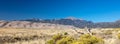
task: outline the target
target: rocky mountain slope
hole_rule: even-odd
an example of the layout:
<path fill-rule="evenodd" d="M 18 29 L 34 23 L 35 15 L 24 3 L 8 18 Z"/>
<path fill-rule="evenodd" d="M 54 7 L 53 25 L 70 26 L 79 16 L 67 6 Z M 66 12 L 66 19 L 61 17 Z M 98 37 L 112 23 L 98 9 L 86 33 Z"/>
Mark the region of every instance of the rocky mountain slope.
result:
<path fill-rule="evenodd" d="M 65 18 L 63 19 L 45 19 L 43 20 L 39 19 L 41 20 L 37 19 L 30 19 L 22 20 L 20 21 L 24 21 L 37 22 L 41 23 L 39 22 L 44 23 L 59 24 L 64 25 L 69 25 L 81 28 L 83 28 L 87 26 L 88 27 L 93 27 L 94 25 L 94 23 L 93 22 L 84 20 L 72 18 Z"/>
<path fill-rule="evenodd" d="M 36 22 L 24 21 L 0 21 L 0 27 L 11 28 L 38 28 L 42 29 L 40 28 L 46 29 L 44 28 L 49 29 L 65 29 L 72 28 L 72 29 L 76 28 L 76 27 L 68 25 L 64 25 L 56 24 L 46 23 L 42 23 L 38 22 L 40 23 Z"/>
<path fill-rule="evenodd" d="M 62 19 L 43 19 L 45 20 L 37 19 L 31 19 L 21 20 L 24 21 L 37 22 L 46 23 L 59 24 L 66 25 L 70 25 L 81 28 L 87 27 L 92 28 L 119 28 L 120 26 L 120 20 L 113 22 L 103 22 L 95 23 L 91 21 L 84 20 L 73 18 L 66 18 Z"/>
<path fill-rule="evenodd" d="M 73 27 L 71 28 L 75 27 L 82 28 L 86 27 L 93 28 L 119 28 L 120 26 L 120 20 L 113 22 L 105 22 L 93 23 L 95 22 L 85 20 L 73 18 L 65 18 L 63 19 L 42 19 L 44 20 L 40 19 L 27 19 L 23 20 L 9 21 L 2 21 L 1 19 L 0 23 L 0 27 L 12 27 L 16 28 L 14 27 L 19 28 L 48 28 L 48 27 L 50 28 L 54 28 L 67 27 L 65 28 L 69 27 Z M 68 26 L 63 26 L 66 25 Z"/>

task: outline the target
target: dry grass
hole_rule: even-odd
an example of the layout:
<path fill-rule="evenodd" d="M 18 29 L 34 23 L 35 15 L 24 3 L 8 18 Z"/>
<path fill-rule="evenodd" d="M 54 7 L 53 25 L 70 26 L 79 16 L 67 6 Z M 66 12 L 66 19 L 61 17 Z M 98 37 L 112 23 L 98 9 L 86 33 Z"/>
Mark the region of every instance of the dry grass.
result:
<path fill-rule="evenodd" d="M 81 34 L 76 32 L 72 29 L 30 29 L 18 28 L 20 29 L 16 28 L 0 28 L 0 44 L 45 44 L 46 41 L 50 39 L 51 39 L 52 36 L 58 33 L 62 33 L 66 32 L 72 36 L 76 38 L 80 36 Z M 120 41 L 119 40 L 117 36 L 119 32 L 120 34 L 120 28 L 107 28 L 105 29 L 98 29 L 100 30 L 96 29 L 94 29 L 90 30 L 94 33 L 94 35 L 102 38 L 103 40 L 104 38 L 105 44 L 119 44 Z M 86 31 L 82 29 L 78 29 L 77 31 L 82 33 L 86 33 Z"/>
<path fill-rule="evenodd" d="M 67 32 L 72 35 L 78 34 L 77 33 L 70 29 L 66 30 L 68 29 L 61 29 L 63 30 L 57 29 L 26 29 L 20 28 L 22 29 L 18 28 L 20 29 L 12 28 L 0 28 L 0 44 L 45 44 L 45 40 L 46 41 L 51 38 L 54 34 Z"/>

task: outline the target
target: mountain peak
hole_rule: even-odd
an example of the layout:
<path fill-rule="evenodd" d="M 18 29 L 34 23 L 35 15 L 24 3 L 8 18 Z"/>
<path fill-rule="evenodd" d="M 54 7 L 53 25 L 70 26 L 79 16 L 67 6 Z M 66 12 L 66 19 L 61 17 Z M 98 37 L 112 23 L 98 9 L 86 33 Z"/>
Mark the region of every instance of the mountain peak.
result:
<path fill-rule="evenodd" d="M 80 19 L 73 17 L 69 16 L 71 17 L 67 17 L 64 19 L 76 20 L 82 20 L 84 19 Z"/>

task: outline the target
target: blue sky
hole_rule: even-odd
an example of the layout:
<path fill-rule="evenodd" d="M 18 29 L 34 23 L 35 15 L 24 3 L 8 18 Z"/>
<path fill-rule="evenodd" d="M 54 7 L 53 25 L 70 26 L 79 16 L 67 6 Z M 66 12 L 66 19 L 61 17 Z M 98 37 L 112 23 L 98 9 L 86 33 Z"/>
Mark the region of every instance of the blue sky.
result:
<path fill-rule="evenodd" d="M 11 20 L 22 19 L 35 18 L 48 19 L 59 18 L 63 18 L 71 16 L 78 18 L 79 18 L 95 22 L 110 22 L 115 21 L 120 19 L 120 1 L 118 0 L 0 0 L 0 20 Z"/>

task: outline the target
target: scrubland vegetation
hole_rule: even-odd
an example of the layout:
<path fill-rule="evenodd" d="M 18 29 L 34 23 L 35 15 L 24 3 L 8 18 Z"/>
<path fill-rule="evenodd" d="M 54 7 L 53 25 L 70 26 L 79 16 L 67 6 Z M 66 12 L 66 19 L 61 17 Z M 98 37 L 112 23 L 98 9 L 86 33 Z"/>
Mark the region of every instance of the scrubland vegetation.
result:
<path fill-rule="evenodd" d="M 0 28 L 0 44 L 119 44 L 120 42 L 120 28 L 109 28 L 103 29 L 105 28 L 101 29 L 93 29 L 91 30 L 92 34 L 92 35 L 87 34 L 87 32 L 83 29 L 77 29 L 76 31 L 73 29 L 32 29 L 16 28 Z"/>
<path fill-rule="evenodd" d="M 46 42 L 48 43 L 45 44 L 104 44 L 104 40 L 95 36 L 87 34 L 81 35 L 80 38 L 76 39 L 75 38 L 68 35 L 56 34 L 58 35 L 54 35 L 52 39 Z"/>

